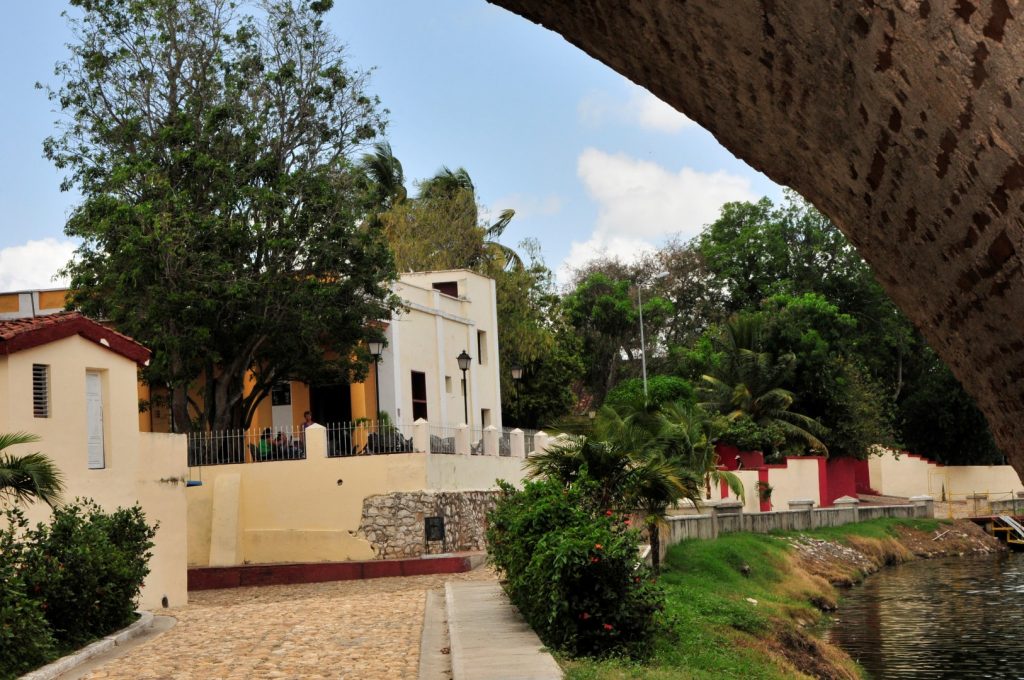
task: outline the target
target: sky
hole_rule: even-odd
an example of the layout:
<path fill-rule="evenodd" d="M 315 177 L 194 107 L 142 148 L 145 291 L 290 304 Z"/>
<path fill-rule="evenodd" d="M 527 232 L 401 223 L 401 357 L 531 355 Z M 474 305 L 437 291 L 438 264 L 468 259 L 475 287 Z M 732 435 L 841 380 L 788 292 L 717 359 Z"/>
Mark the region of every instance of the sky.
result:
<path fill-rule="evenodd" d="M 517 214 L 502 240 L 514 246 L 527 237 L 539 240 L 545 261 L 564 282 L 570 269 L 601 253 L 628 260 L 676 235 L 688 240 L 716 217 L 723 202 L 781 197 L 781 188 L 733 156 L 695 123 L 550 31 L 481 0 L 337 0 L 326 21 L 346 46 L 350 66 L 374 69 L 369 88 L 389 111 L 388 138 L 410 184 L 432 175 L 443 165 L 468 169 L 483 205 L 494 213 L 513 207 Z M 35 82 L 55 84 L 54 63 L 66 57 L 71 34 L 60 14 L 67 4 L 58 0 L 10 3 L 0 26 L 0 128 L 7 132 L 0 137 L 0 291 L 53 287 L 64 282 L 54 277 L 77 245 L 63 235 L 64 222 L 79 196 L 59 191 L 62 174 L 42 157 L 42 141 L 53 132 L 57 113 Z"/>

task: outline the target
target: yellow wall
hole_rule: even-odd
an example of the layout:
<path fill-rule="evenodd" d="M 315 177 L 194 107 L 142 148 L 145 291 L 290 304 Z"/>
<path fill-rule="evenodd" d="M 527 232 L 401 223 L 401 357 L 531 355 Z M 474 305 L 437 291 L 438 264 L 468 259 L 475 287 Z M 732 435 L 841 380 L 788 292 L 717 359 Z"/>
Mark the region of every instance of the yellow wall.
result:
<path fill-rule="evenodd" d="M 0 295 L 0 313 L 14 313 L 19 311 L 20 307 L 20 295 L 16 293 Z"/>
<path fill-rule="evenodd" d="M 869 462 L 870 480 L 873 488 L 885 495 L 908 497 L 919 495 L 929 495 L 938 500 L 944 492 L 947 498 L 962 500 L 968 495 L 979 493 L 989 493 L 991 498 L 1007 498 L 1019 491 L 1024 491 L 1024 486 L 1015 470 L 1010 466 L 939 466 L 924 459 L 904 454 L 897 456 L 896 452 L 880 449 L 885 452 L 880 456 L 873 456 Z"/>
<path fill-rule="evenodd" d="M 65 307 L 68 291 L 64 289 L 59 290 L 39 291 L 38 296 L 39 300 L 38 304 L 40 310 L 55 309 L 62 309 Z"/>
<path fill-rule="evenodd" d="M 198 566 L 256 563 L 367 560 L 375 556 L 367 540 L 355 535 L 360 525 L 364 498 L 373 495 L 416 490 L 478 490 L 495 488 L 495 479 L 502 478 L 518 484 L 523 479 L 522 459 L 481 456 L 432 455 L 423 453 L 327 458 L 323 427 L 315 426 L 307 433 L 308 451 L 306 460 L 204 467 L 193 471 L 193 479 L 202 478 L 202 486 L 188 488 L 188 564 Z"/>
<path fill-rule="evenodd" d="M 147 579 L 141 602 L 144 607 L 157 607 L 165 594 L 173 605 L 186 602 L 184 562 L 181 557 L 185 547 L 185 498 L 183 485 L 163 480 L 185 477 L 187 469 L 185 437 L 181 436 L 140 435 L 139 429 L 136 363 L 77 335 L 0 358 L 0 432 L 26 431 L 40 436 L 40 443 L 16 448 L 12 453 L 39 451 L 51 457 L 65 477 L 65 498 L 90 497 L 108 511 L 140 502 L 150 522 L 161 522 L 151 567 L 153 574 Z M 86 369 L 101 372 L 104 416 L 105 469 L 87 468 L 85 382 Z M 50 418 L 34 418 L 32 408 L 32 364 L 50 365 Z M 49 507 L 35 503 L 27 510 L 31 521 L 42 521 L 49 515 Z"/>

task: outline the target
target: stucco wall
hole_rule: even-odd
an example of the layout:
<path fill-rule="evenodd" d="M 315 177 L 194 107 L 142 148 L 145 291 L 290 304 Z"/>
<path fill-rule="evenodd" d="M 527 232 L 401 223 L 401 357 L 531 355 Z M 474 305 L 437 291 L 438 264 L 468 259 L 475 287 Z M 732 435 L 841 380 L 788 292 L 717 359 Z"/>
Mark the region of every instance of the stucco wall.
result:
<path fill-rule="evenodd" d="M 485 490 L 495 488 L 495 479 L 502 477 L 518 484 L 522 478 L 522 459 L 417 453 L 337 458 L 326 458 L 319 438 L 324 430 L 316 426 L 308 434 L 308 459 L 302 460 L 194 468 L 193 479 L 202 479 L 203 485 L 188 488 L 188 563 L 192 566 L 222 566 L 249 563 L 338 561 L 374 559 L 374 552 L 368 540 L 358 535 L 366 497 L 400 492 Z"/>
<path fill-rule="evenodd" d="M 904 497 L 928 495 L 940 500 L 943 496 L 959 501 L 972 494 L 987 493 L 993 498 L 1008 497 L 1019 491 L 1024 491 L 1024 485 L 1014 469 L 1010 465 L 988 466 L 941 466 L 919 456 L 882 449 L 882 455 L 873 457 L 869 460 L 870 480 L 872 487 L 885 495 Z"/>
<path fill-rule="evenodd" d="M 186 475 L 186 445 L 184 436 L 140 434 L 138 412 L 137 369 L 135 362 L 77 335 L 5 356 L 0 358 L 0 432 L 24 431 L 39 435 L 40 443 L 15 448 L 12 453 L 39 451 L 50 457 L 64 474 L 66 500 L 82 497 L 91 498 L 107 511 L 140 503 L 150 522 L 160 522 L 151 568 L 140 603 L 144 608 L 158 608 L 164 595 L 173 606 L 187 602 L 185 560 L 185 492 L 182 483 L 169 480 Z M 104 433 L 105 467 L 97 470 L 88 468 L 86 424 L 85 375 L 87 370 L 101 372 Z M 32 409 L 32 364 L 50 365 L 50 418 L 35 418 Z M 45 521 L 50 515 L 49 507 L 36 503 L 27 508 L 30 521 Z"/>

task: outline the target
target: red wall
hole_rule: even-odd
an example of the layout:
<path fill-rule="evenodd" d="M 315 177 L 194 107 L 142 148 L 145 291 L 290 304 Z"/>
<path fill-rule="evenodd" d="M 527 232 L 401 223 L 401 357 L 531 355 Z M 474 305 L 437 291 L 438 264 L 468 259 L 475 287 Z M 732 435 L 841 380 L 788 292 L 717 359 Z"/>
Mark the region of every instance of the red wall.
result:
<path fill-rule="evenodd" d="M 736 456 L 739 455 L 744 469 L 758 469 L 764 465 L 764 457 L 761 451 L 741 451 L 735 446 L 723 444 L 716 444 L 716 449 L 719 459 L 719 467 L 732 471 L 737 470 Z"/>

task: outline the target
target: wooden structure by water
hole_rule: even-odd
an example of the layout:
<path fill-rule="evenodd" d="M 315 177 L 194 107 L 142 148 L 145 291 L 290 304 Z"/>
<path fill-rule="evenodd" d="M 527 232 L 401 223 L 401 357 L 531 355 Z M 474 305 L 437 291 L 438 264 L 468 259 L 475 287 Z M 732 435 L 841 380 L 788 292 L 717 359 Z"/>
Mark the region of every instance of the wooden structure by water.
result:
<path fill-rule="evenodd" d="M 1011 548 L 1017 550 L 1024 550 L 1024 517 L 1016 517 L 1008 515 L 991 515 L 993 516 L 973 517 L 969 519 L 981 526 L 990 534 L 1004 542 Z"/>

